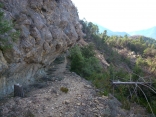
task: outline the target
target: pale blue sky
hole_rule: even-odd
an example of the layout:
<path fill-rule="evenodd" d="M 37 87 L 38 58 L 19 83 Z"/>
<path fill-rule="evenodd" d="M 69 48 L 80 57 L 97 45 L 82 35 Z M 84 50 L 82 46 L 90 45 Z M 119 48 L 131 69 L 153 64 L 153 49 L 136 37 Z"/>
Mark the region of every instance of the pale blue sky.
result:
<path fill-rule="evenodd" d="M 133 31 L 150 28 L 154 26 L 156 26 L 156 0 L 72 0 L 75 5 L 78 9 L 80 19 L 86 18 L 87 21 L 95 22 L 105 27 L 114 31 L 125 31 L 130 32 L 128 31 Z"/>

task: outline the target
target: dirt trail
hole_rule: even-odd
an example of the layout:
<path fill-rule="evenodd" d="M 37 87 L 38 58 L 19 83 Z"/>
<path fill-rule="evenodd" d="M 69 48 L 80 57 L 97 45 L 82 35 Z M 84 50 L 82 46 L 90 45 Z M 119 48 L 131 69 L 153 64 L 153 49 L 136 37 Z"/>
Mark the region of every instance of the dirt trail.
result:
<path fill-rule="evenodd" d="M 47 86 L 42 88 L 33 90 L 29 92 L 25 98 L 15 97 L 10 98 L 6 103 L 2 103 L 0 106 L 0 117 L 129 117 L 140 117 L 135 113 L 128 111 L 126 111 L 120 108 L 121 104 L 121 103 L 112 96 L 110 95 L 109 97 L 105 96 L 99 96 L 98 93 L 99 91 L 93 87 L 89 81 L 87 81 L 76 74 L 68 71 L 66 68 L 67 61 L 65 58 L 64 61 L 60 63 L 62 64 L 52 65 L 48 73 L 49 77 L 51 76 L 56 77 L 61 74 L 62 80 L 50 81 L 46 81 Z M 61 87 L 65 87 L 69 90 L 66 94 L 60 90 Z M 51 73 L 52 69 L 52 68 L 56 70 L 52 72 Z M 139 116 L 142 117 L 144 116 Z"/>

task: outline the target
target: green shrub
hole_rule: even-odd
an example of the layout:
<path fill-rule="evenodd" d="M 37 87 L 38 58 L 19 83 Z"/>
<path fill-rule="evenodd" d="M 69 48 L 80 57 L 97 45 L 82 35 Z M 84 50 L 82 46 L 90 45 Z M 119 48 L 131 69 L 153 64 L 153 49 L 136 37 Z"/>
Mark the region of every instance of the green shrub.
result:
<path fill-rule="evenodd" d="M 68 91 L 68 88 L 65 87 L 61 87 L 60 90 L 65 93 L 69 92 Z"/>
<path fill-rule="evenodd" d="M 139 76 L 142 76 L 143 73 L 141 68 L 139 67 L 141 66 L 135 65 L 134 69 L 133 70 L 134 74 L 132 74 L 132 79 L 135 81 L 139 79 Z"/>
<path fill-rule="evenodd" d="M 82 55 L 86 58 L 94 57 L 95 55 L 94 49 L 94 45 L 92 44 L 87 45 L 89 46 L 85 46 L 81 48 Z"/>
<path fill-rule="evenodd" d="M 35 115 L 29 110 L 28 110 L 24 117 L 35 117 Z"/>
<path fill-rule="evenodd" d="M 71 67 L 71 69 L 70 70 L 75 72 L 81 76 L 85 77 L 86 78 L 91 76 L 93 72 L 97 72 L 97 73 L 101 72 L 102 67 L 101 66 L 98 59 L 95 57 L 95 53 L 93 49 L 93 46 L 91 45 L 89 45 L 81 48 L 78 46 L 73 47 L 70 51 Z"/>
<path fill-rule="evenodd" d="M 84 65 L 83 66 L 84 60 L 84 56 L 83 58 L 80 48 L 78 46 L 74 46 L 76 47 L 73 47 L 70 51 L 71 67 L 71 71 L 73 71 L 80 75 L 82 74 L 82 69 Z"/>
<path fill-rule="evenodd" d="M 12 42 L 16 41 L 16 40 L 19 36 L 19 31 L 15 31 L 15 32 L 12 31 L 13 27 L 13 25 L 11 21 L 10 22 L 4 19 L 4 14 L 1 8 L 2 6 L 0 3 L 0 50 L 5 50 L 12 47 Z"/>

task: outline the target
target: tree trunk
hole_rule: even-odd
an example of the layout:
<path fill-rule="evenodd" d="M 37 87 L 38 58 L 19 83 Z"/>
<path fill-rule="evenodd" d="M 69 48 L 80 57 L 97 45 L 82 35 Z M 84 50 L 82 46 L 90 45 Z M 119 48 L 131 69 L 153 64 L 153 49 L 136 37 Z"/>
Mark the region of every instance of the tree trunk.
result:
<path fill-rule="evenodd" d="M 17 84 L 15 85 L 14 86 L 14 97 L 18 96 L 19 97 L 24 97 L 24 93 L 23 88 L 21 85 Z"/>

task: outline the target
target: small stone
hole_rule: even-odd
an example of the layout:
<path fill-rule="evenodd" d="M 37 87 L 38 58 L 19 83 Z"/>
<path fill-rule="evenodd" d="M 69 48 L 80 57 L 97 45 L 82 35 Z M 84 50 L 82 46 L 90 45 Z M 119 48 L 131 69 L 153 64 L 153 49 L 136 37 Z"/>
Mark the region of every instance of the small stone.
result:
<path fill-rule="evenodd" d="M 78 103 L 76 104 L 79 106 L 82 104 Z"/>
<path fill-rule="evenodd" d="M 56 96 L 59 96 L 59 94 L 56 94 Z"/>
<path fill-rule="evenodd" d="M 82 103 L 82 106 L 85 106 L 85 103 Z"/>
<path fill-rule="evenodd" d="M 78 96 L 77 94 L 77 97 L 81 97 L 80 93 Z"/>
<path fill-rule="evenodd" d="M 57 108 L 59 108 L 59 106 L 54 107 Z"/>
<path fill-rule="evenodd" d="M 109 97 L 102 95 L 102 98 L 107 99 Z"/>
<path fill-rule="evenodd" d="M 94 90 L 97 92 L 100 92 L 100 90 L 98 89 Z"/>
<path fill-rule="evenodd" d="M 84 87 L 88 88 L 92 88 L 91 87 L 90 85 L 84 85 Z"/>
<path fill-rule="evenodd" d="M 96 102 L 94 103 L 99 103 L 99 101 L 97 100 L 93 100 Z"/>
<path fill-rule="evenodd" d="M 69 104 L 71 102 L 69 100 L 65 100 L 64 103 L 65 104 Z"/>

